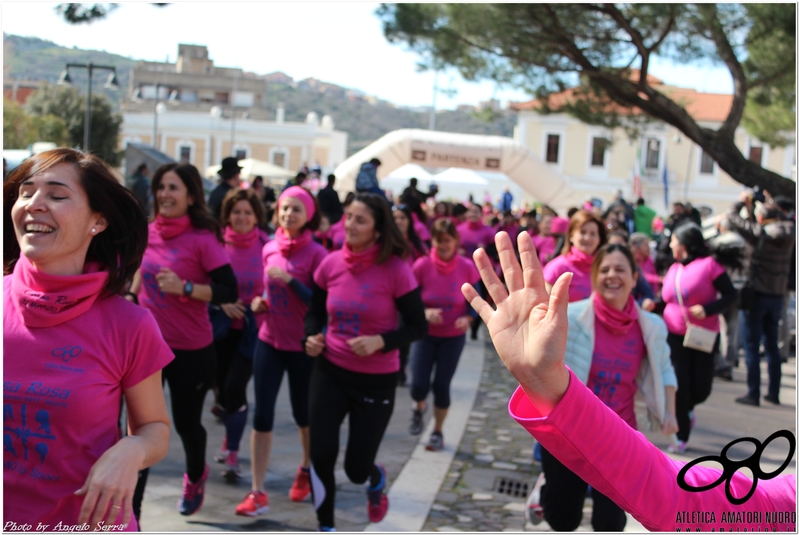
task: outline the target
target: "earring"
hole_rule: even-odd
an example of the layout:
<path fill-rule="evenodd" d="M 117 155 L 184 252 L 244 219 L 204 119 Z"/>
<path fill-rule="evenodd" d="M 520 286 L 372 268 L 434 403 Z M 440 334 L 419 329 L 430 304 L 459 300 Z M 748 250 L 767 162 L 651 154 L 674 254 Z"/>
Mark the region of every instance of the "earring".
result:
<path fill-rule="evenodd" d="M 96 232 L 96 228 L 92 228 L 91 231 L 92 234 L 95 234 Z"/>

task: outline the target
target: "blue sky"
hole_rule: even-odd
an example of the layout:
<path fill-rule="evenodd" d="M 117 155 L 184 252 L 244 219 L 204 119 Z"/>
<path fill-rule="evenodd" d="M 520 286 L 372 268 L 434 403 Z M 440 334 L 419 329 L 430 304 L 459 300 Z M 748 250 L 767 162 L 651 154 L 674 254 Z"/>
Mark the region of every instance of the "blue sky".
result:
<path fill-rule="evenodd" d="M 236 67 L 262 74 L 281 70 L 297 80 L 309 77 L 356 89 L 399 105 L 429 106 L 433 99 L 434 73 L 417 73 L 418 56 L 401 45 L 390 45 L 383 36 L 380 20 L 373 14 L 379 4 L 373 2 L 178 2 L 159 8 L 146 3 L 124 3 L 105 20 L 86 25 L 68 25 L 54 12 L 55 2 L 3 2 L 2 7 L 2 28 L 5 33 L 42 38 L 64 46 L 101 50 L 133 58 L 153 61 L 176 60 L 178 43 L 206 45 L 216 66 Z M 732 93 L 732 80 L 726 68 L 706 65 L 679 66 L 655 59 L 649 71 L 669 84 L 715 93 Z M 439 93 L 435 102 L 438 109 L 451 109 L 460 104 L 473 104 L 493 97 L 502 100 L 524 101 L 530 99 L 525 93 L 508 88 L 498 88 L 491 82 L 476 83 L 463 81 L 456 72 L 444 72 L 439 75 L 438 86 L 456 88 L 457 94 L 451 99 Z"/>

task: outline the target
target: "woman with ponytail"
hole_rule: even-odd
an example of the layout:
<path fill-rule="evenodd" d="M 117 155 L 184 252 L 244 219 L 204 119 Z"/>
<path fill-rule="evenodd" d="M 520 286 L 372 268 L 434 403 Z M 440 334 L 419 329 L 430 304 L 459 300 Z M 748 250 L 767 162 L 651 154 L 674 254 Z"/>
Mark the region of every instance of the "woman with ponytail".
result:
<path fill-rule="evenodd" d="M 288 376 L 292 413 L 299 432 L 302 457 L 289 496 L 292 501 L 303 501 L 310 493 L 309 421 L 308 412 L 309 382 L 314 361 L 303 351 L 303 319 L 310 301 L 313 274 L 327 253 L 324 248 L 313 240 L 313 232 L 318 228 L 321 216 L 316 199 L 303 187 L 293 186 L 283 191 L 277 202 L 277 229 L 274 240 L 263 247 L 262 260 L 262 286 L 265 290 L 263 295 L 256 296 L 250 305 L 254 313 L 265 312 L 265 320 L 260 327 L 253 360 L 253 369 L 255 393 L 255 408 L 251 438 L 251 491 L 236 508 L 236 515 L 255 516 L 268 512 L 269 505 L 265 487 L 265 480 L 271 450 L 275 405 L 284 374 Z"/>

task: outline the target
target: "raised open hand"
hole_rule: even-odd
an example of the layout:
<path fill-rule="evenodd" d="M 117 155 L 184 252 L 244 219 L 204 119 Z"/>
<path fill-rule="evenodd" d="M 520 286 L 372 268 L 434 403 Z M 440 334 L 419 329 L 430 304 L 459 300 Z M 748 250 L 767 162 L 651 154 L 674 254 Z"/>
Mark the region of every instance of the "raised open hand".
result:
<path fill-rule="evenodd" d="M 474 252 L 474 259 L 485 287 L 496 305 L 496 311 L 479 296 L 472 285 L 464 284 L 461 291 L 486 324 L 495 347 L 504 364 L 519 382 L 527 395 L 540 410 L 548 413 L 562 397 L 568 387 L 569 375 L 563 363 L 568 327 L 567 311 L 568 303 L 568 289 L 572 273 L 563 274 L 554 284 L 551 296 L 547 293 L 541 267 L 529 233 L 519 233 L 518 244 L 522 265 L 517 261 L 511 241 L 506 232 L 498 232 L 495 240 L 507 288 L 502 283 L 492 268 L 489 258 L 482 248 Z"/>

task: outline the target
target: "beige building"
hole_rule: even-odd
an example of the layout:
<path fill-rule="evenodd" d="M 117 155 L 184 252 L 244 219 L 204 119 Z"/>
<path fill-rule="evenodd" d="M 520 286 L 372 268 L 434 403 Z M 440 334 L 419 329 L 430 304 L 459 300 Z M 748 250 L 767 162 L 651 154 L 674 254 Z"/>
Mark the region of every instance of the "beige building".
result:
<path fill-rule="evenodd" d="M 649 206 L 662 215 L 669 214 L 671 207 L 664 204 L 664 174 L 668 184 L 668 202 L 689 201 L 695 206 L 708 206 L 715 213 L 723 212 L 739 195 L 743 186 L 733 180 L 699 147 L 671 125 L 657 122 L 647 125 L 638 141 L 630 139 L 622 128 L 613 131 L 584 123 L 564 113 L 539 114 L 540 101 L 533 100 L 511 106 L 519 113 L 514 138 L 561 174 L 576 191 L 579 198 L 597 197 L 608 203 L 620 188 L 627 200 L 634 200 L 640 191 Z M 650 83 L 677 101 L 685 103 L 686 109 L 701 126 L 716 129 L 724 122 L 732 102 L 732 95 L 700 93 L 694 90 L 668 86 L 650 75 Z M 779 174 L 795 179 L 795 142 L 783 148 L 771 147 L 746 133 L 742 127 L 736 133 L 736 144 L 744 156 Z M 570 97 L 572 89 L 551 96 L 550 105 L 553 109 Z M 636 187 L 635 170 L 639 168 L 640 190 Z"/>
<path fill-rule="evenodd" d="M 139 62 L 131 73 L 128 97 L 122 105 L 123 121 L 121 139 L 122 149 L 129 141 L 153 145 L 159 150 L 179 161 L 188 161 L 203 171 L 209 166 L 219 164 L 224 157 L 231 156 L 264 160 L 295 172 L 304 165 L 320 165 L 325 172 L 331 171 L 346 158 L 347 134 L 336 130 L 331 116 L 320 117 L 310 110 L 305 122 L 285 122 L 283 109 L 269 110 L 266 105 L 267 76 L 246 72 L 241 69 L 215 67 L 205 46 L 179 44 L 177 63 Z"/>

